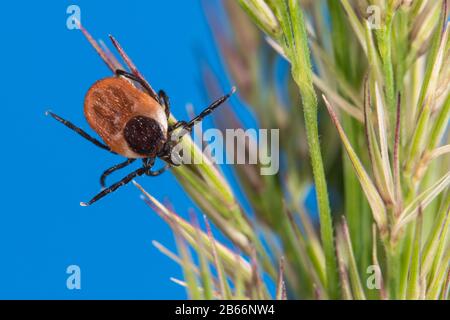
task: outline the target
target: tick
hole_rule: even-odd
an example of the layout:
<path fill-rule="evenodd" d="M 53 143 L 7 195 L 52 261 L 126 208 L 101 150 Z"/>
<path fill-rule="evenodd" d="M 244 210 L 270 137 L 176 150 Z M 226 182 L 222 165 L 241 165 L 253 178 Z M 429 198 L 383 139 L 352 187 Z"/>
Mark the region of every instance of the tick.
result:
<path fill-rule="evenodd" d="M 190 121 L 180 121 L 171 126 L 168 120 L 170 116 L 170 104 L 168 96 L 161 90 L 157 93 L 140 77 L 123 70 L 116 70 L 115 75 L 98 81 L 88 90 L 84 102 L 84 115 L 91 128 L 100 136 L 103 142 L 93 137 L 77 126 L 50 111 L 46 113 L 97 146 L 112 153 L 125 157 L 126 160 L 104 171 L 100 178 L 100 183 L 103 189 L 88 202 L 81 202 L 81 206 L 88 206 L 128 183 L 138 176 L 158 176 L 171 167 L 179 165 L 172 160 L 172 150 L 177 143 L 171 138 L 176 129 L 190 131 L 195 124 L 201 121 L 229 98 L 236 91 L 234 86 L 231 92 L 215 101 Z M 142 167 L 130 173 L 120 180 L 106 188 L 105 181 L 108 175 L 131 164 L 139 158 L 142 162 Z M 152 170 L 157 158 L 161 159 L 167 164 L 158 170 Z"/>

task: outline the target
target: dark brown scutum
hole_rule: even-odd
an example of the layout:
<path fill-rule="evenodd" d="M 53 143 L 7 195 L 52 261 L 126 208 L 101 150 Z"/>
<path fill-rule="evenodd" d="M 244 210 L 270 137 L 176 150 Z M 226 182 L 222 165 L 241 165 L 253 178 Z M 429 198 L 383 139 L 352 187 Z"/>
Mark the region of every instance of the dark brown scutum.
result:
<path fill-rule="evenodd" d="M 135 116 L 128 121 L 124 129 L 124 137 L 131 149 L 135 152 L 141 155 L 147 155 L 153 157 L 160 151 L 165 142 L 165 138 L 162 129 L 156 120 L 143 116 Z"/>

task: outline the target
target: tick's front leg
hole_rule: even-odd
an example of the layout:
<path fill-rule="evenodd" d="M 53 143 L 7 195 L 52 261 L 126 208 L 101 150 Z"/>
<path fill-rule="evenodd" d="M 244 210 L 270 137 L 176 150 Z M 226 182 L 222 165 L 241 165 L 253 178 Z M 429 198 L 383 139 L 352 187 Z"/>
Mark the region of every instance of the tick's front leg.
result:
<path fill-rule="evenodd" d="M 46 115 L 50 115 L 50 116 L 70 129 L 74 131 L 84 138 L 92 143 L 98 147 L 108 151 L 114 154 L 117 154 L 113 151 L 107 146 L 95 138 L 91 136 L 83 130 L 69 121 L 66 120 L 50 111 L 46 111 Z"/>

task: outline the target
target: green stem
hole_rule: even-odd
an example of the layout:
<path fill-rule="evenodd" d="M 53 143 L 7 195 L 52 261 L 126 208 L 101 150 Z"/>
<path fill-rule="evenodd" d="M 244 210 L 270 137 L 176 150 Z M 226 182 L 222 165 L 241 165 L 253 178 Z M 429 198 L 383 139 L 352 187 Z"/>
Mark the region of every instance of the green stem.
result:
<path fill-rule="evenodd" d="M 388 279 L 387 283 L 389 284 L 389 297 L 391 300 L 397 298 L 398 289 L 399 285 L 398 279 L 399 269 L 399 258 L 396 251 L 395 245 L 388 243 L 386 248 L 388 271 Z"/>
<path fill-rule="evenodd" d="M 337 298 L 337 269 L 335 253 L 333 230 L 331 214 L 329 204 L 327 187 L 320 146 L 317 122 L 317 101 L 314 94 L 308 100 L 303 97 L 303 106 L 306 125 L 307 138 L 308 142 L 317 196 L 317 201 L 319 209 L 320 225 L 321 238 L 324 246 L 327 274 L 327 283 L 330 297 Z"/>
<path fill-rule="evenodd" d="M 302 10 L 298 1 L 294 0 L 278 0 L 273 3 L 276 4 L 277 16 L 284 34 L 284 41 L 283 46 L 291 63 L 291 70 L 292 76 L 298 87 L 301 95 L 305 122 L 306 133 L 314 180 L 319 211 L 321 240 L 323 244 L 326 263 L 327 277 L 327 287 L 330 298 L 335 299 L 339 297 L 338 278 L 333 229 L 331 213 L 329 203 L 327 187 L 323 162 L 320 146 L 318 126 L 318 113 L 317 115 L 318 104 L 312 80 L 312 68 L 306 28 Z"/>

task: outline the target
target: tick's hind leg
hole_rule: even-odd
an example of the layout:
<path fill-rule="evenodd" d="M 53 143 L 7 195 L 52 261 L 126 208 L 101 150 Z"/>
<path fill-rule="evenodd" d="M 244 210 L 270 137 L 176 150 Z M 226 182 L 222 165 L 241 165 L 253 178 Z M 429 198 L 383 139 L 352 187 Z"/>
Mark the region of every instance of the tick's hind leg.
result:
<path fill-rule="evenodd" d="M 172 166 L 171 164 L 167 164 L 163 167 L 160 169 L 156 171 L 152 171 L 152 168 L 154 164 L 156 159 L 154 158 L 144 158 L 143 161 L 143 167 L 146 171 L 146 175 L 151 176 L 157 176 L 163 173 L 167 170 Z"/>
<path fill-rule="evenodd" d="M 146 159 L 150 161 L 146 162 L 144 158 L 144 166 L 132 172 L 126 176 L 121 180 L 107 188 L 103 190 L 95 196 L 88 202 L 80 202 L 80 206 L 89 206 L 96 202 L 107 195 L 113 192 L 132 181 L 135 178 L 141 176 L 145 174 L 151 176 L 157 176 L 161 174 L 171 167 L 169 164 L 160 169 L 156 171 L 151 171 L 151 165 L 149 168 L 146 163 L 153 165 L 155 159 Z M 129 160 L 134 160 L 133 158 Z"/>
<path fill-rule="evenodd" d="M 170 166 L 172 165 L 168 164 L 166 165 L 160 169 L 155 171 L 149 170 L 147 170 L 146 175 L 151 176 L 158 176 L 160 175 L 172 167 Z"/>
<path fill-rule="evenodd" d="M 83 130 L 72 123 L 49 111 L 47 111 L 46 114 L 51 116 L 56 120 L 75 132 L 98 147 L 108 151 L 114 154 L 116 154 L 116 153 L 112 151 L 109 147 L 87 133 Z"/>
<path fill-rule="evenodd" d="M 127 159 L 126 161 L 118 164 L 104 171 L 105 172 L 101 175 L 100 182 L 102 188 L 105 188 L 105 181 L 107 177 L 108 176 L 114 172 L 127 166 L 134 162 L 137 159 Z"/>
<path fill-rule="evenodd" d="M 80 205 L 83 206 L 89 206 L 91 205 L 105 196 L 115 191 L 119 188 L 127 184 L 135 178 L 139 176 L 141 176 L 145 174 L 147 169 L 143 167 L 141 167 L 124 177 L 123 179 L 107 188 L 102 191 L 95 196 L 88 202 L 81 202 Z"/>

